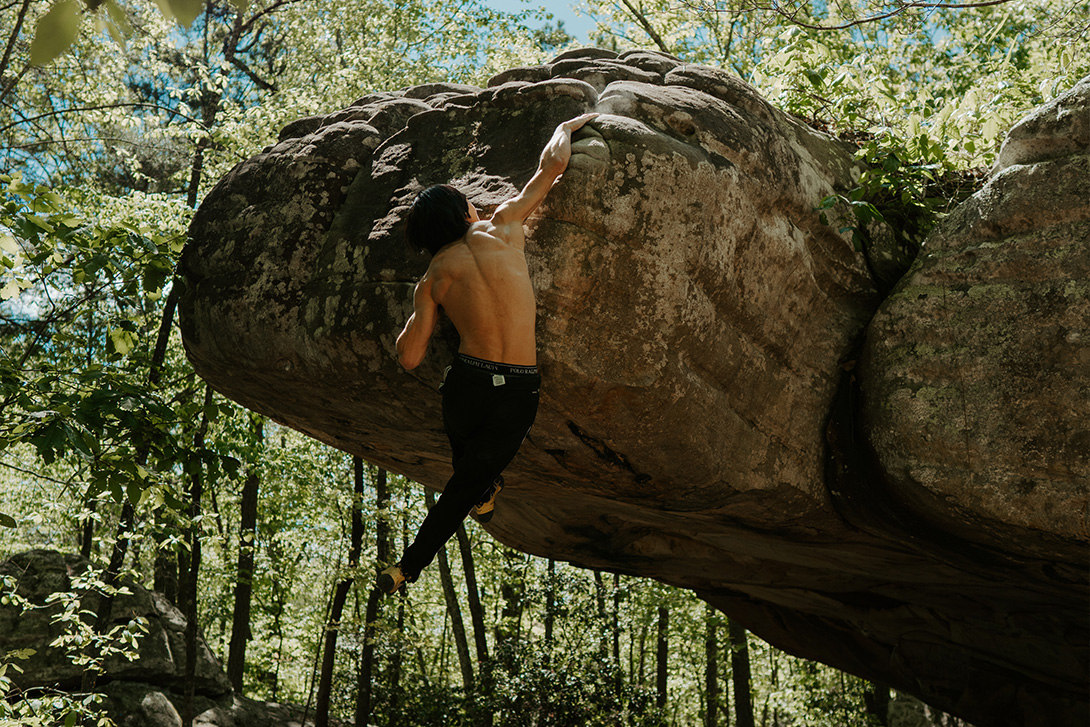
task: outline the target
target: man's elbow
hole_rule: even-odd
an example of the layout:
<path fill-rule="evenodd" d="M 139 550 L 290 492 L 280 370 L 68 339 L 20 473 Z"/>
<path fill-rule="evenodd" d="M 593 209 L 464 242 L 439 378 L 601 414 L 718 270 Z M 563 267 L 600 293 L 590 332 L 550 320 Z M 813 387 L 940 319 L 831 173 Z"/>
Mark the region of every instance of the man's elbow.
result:
<path fill-rule="evenodd" d="M 423 354 L 401 350 L 398 355 L 398 361 L 402 368 L 406 370 L 412 370 L 419 366 L 423 359 Z"/>

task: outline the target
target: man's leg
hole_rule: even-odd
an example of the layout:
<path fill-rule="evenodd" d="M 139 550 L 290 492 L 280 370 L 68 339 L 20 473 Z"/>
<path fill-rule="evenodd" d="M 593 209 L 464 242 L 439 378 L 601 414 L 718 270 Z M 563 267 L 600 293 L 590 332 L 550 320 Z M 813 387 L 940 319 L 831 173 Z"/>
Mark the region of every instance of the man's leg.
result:
<path fill-rule="evenodd" d="M 538 395 L 536 390 L 489 391 L 485 396 L 493 400 L 484 409 L 485 420 L 465 439 L 449 431 L 452 441 L 459 438 L 462 450 L 455 465 L 455 471 L 435 505 L 431 508 L 412 545 L 405 551 L 401 563 L 402 570 L 409 579 L 413 579 L 429 564 L 473 508 L 483 497 L 493 482 L 514 458 L 536 415 Z M 456 420 L 447 423 L 457 425 Z M 458 417 L 444 417 L 450 420 Z"/>

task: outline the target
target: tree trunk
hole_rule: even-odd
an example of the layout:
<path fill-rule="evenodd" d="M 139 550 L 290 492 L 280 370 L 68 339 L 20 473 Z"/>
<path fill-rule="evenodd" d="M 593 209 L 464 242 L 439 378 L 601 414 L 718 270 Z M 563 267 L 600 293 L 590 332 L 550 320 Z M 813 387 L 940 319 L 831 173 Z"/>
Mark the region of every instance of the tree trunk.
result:
<path fill-rule="evenodd" d="M 347 574 L 337 584 L 333 598 L 325 634 L 325 641 L 315 709 L 315 727 L 324 727 L 328 726 L 333 673 L 336 654 L 336 645 L 345 603 L 355 579 L 354 575 L 359 563 L 364 529 L 361 512 L 363 491 L 362 460 L 357 456 L 354 460 L 354 490 L 352 506 L 350 544 L 347 563 Z"/>
<path fill-rule="evenodd" d="M 81 528 L 80 547 L 80 555 L 86 559 L 90 560 L 93 552 L 94 518 L 97 502 L 92 499 L 85 499 L 85 505 L 87 515 Z M 172 603 L 175 598 L 171 598 Z"/>
<path fill-rule="evenodd" d="M 200 424 L 194 440 L 192 468 L 190 474 L 189 500 L 190 540 L 188 570 L 179 594 L 186 623 L 184 635 L 186 649 L 183 710 L 181 715 L 185 726 L 192 724 L 194 716 L 198 624 L 197 587 L 201 561 L 201 543 L 199 517 L 201 513 L 201 501 L 203 489 L 203 464 L 199 455 L 204 449 L 208 422 L 207 411 L 213 400 L 213 389 L 207 385 Z"/>
<path fill-rule="evenodd" d="M 718 654 L 716 612 L 709 605 L 706 609 L 706 622 L 705 645 L 706 664 L 705 675 L 706 708 L 704 723 L 705 727 L 717 727 L 718 723 L 719 684 L 718 677 Z"/>
<path fill-rule="evenodd" d="M 27 15 L 31 0 L 24 0 L 16 17 L 15 24 L 6 43 L 3 55 L 0 59 L 0 103 L 13 90 L 22 73 L 9 72 L 9 65 L 14 51 L 17 45 L 22 27 Z"/>
<path fill-rule="evenodd" d="M 373 705 L 373 684 L 375 627 L 378 617 L 381 593 L 377 587 L 372 587 L 369 592 L 366 608 L 363 645 L 359 672 L 357 680 L 357 698 L 355 714 L 355 724 L 360 725 L 368 725 Z M 389 497 L 387 473 L 384 469 L 379 469 L 375 478 L 376 494 L 376 544 L 378 561 L 382 564 L 388 563 L 391 548 L 389 523 L 387 519 L 389 507 Z M 363 490 L 363 461 L 358 457 L 354 460 L 357 496 L 362 504 Z"/>
<path fill-rule="evenodd" d="M 178 571 L 179 565 L 178 555 L 173 549 L 156 547 L 153 566 L 154 574 L 154 589 L 161 593 L 173 604 L 177 605 L 178 599 L 179 575 Z M 165 528 L 161 527 L 156 529 L 156 545 L 162 542 L 166 534 Z"/>
<path fill-rule="evenodd" d="M 890 689 L 888 685 L 875 682 L 867 682 L 865 688 L 863 696 L 867 714 L 872 716 L 872 722 L 883 727 L 888 726 L 890 700 Z"/>
<path fill-rule="evenodd" d="M 451 619 L 451 625 L 463 683 L 467 698 L 472 695 L 474 682 L 473 669 L 469 648 L 460 606 L 455 590 L 450 566 L 445 545 L 437 553 L 437 558 L 447 610 Z M 435 504 L 435 494 L 430 490 L 426 490 L 426 500 L 429 508 Z"/>
<path fill-rule="evenodd" d="M 477 658 L 479 665 L 483 665 L 489 660 L 483 610 L 475 574 L 475 567 L 470 540 L 463 525 L 459 525 L 456 533 L 465 576 L 468 603 L 470 612 Z"/>
<path fill-rule="evenodd" d="M 394 652 L 391 658 L 390 673 L 390 710 L 388 718 L 389 727 L 398 727 L 401 723 L 401 705 L 400 682 L 402 663 L 402 656 L 401 647 L 404 642 L 399 642 L 398 647 Z M 398 603 L 397 618 L 397 629 L 399 635 L 403 634 L 405 626 L 405 607 L 404 600 L 400 599 Z"/>
<path fill-rule="evenodd" d="M 496 657 L 508 674 L 515 674 L 518 670 L 517 660 L 518 660 L 522 613 L 524 604 L 524 587 L 515 561 L 522 555 L 510 548 L 502 548 L 502 553 L 504 564 L 504 571 L 501 584 L 501 596 L 503 604 L 500 620 L 496 628 Z"/>
<path fill-rule="evenodd" d="M 620 696 L 623 686 L 623 675 L 620 658 L 620 619 L 619 612 L 621 600 L 621 594 L 619 578 L 619 574 L 614 573 L 613 583 L 612 640 L 612 653 L 615 672 L 614 685 L 615 695 Z"/>
<path fill-rule="evenodd" d="M 128 549 L 132 530 L 134 526 L 134 505 L 125 497 L 109 564 L 103 578 L 109 589 L 117 586 Z M 157 388 L 161 378 L 169 336 L 179 295 L 179 286 L 175 285 L 166 299 L 148 375 L 149 391 Z M 112 619 L 113 595 L 107 595 L 100 602 L 95 624 L 95 632 L 101 634 L 106 632 Z M 81 690 L 87 693 L 93 692 L 97 678 L 93 671 L 89 670 L 84 673 Z M 136 459 L 137 463 L 142 466 L 146 464 L 149 453 L 149 445 L 141 444 L 137 452 Z M 90 543 L 93 531 L 84 533 L 85 542 Z"/>
<path fill-rule="evenodd" d="M 668 647 L 669 609 L 665 606 L 658 606 L 658 636 L 656 658 L 656 706 L 661 710 L 665 709 L 667 701 L 668 663 Z"/>
<path fill-rule="evenodd" d="M 548 561 L 548 578 L 546 586 L 545 640 L 546 654 L 547 659 L 551 657 L 551 650 L 553 638 L 555 615 L 555 560 L 551 558 Z"/>
<path fill-rule="evenodd" d="M 227 675 L 236 693 L 240 695 L 244 693 L 244 677 L 245 655 L 247 643 L 250 638 L 250 620 L 254 563 L 254 547 L 256 540 L 256 526 L 259 480 L 256 472 L 251 471 L 247 476 L 243 486 L 241 505 L 238 560 L 232 625 L 227 668 Z"/>
<path fill-rule="evenodd" d="M 641 686 L 646 685 L 645 674 L 647 638 L 649 625 L 648 620 L 642 620 L 639 641 L 639 654 L 637 676 L 637 683 Z"/>
<path fill-rule="evenodd" d="M 599 624 L 604 627 L 608 621 L 608 617 L 606 609 L 606 601 L 605 586 L 601 571 L 595 569 L 593 573 L 595 584 L 595 591 L 598 620 Z M 608 633 L 603 627 L 599 633 L 598 642 L 598 648 L 600 660 L 604 662 L 609 652 L 609 638 Z"/>
<path fill-rule="evenodd" d="M 394 651 L 391 660 L 390 673 L 391 695 L 389 717 L 389 727 L 398 727 L 401 723 L 401 704 L 400 683 L 402 663 L 402 640 Z M 397 625 L 399 638 L 404 632 L 405 622 L 405 606 L 404 599 L 399 599 L 398 606 Z M 409 547 L 408 518 L 406 512 L 401 519 L 402 541 L 402 552 Z"/>
<path fill-rule="evenodd" d="M 459 525 L 456 534 L 465 577 L 468 604 L 470 613 L 478 667 L 479 688 L 475 689 L 474 696 L 475 703 L 480 694 L 489 694 L 492 688 L 492 669 L 489 659 L 483 609 L 477 584 L 472 549 L 468 535 L 463 525 Z M 476 706 L 477 722 L 481 727 L 492 727 L 494 716 L 491 710 Z"/>
<path fill-rule="evenodd" d="M 731 618 L 728 623 L 731 652 L 732 675 L 734 690 L 734 702 L 737 727 L 754 727 L 754 720 L 750 684 L 750 662 L 746 629 Z"/>

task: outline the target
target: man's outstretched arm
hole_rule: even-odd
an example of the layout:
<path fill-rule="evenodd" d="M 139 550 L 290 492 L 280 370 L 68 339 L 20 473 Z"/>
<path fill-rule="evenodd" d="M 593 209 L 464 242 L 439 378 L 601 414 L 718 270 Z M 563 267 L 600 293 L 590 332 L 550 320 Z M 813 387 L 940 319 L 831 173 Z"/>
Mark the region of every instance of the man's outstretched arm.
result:
<path fill-rule="evenodd" d="M 552 137 L 541 153 L 538 169 L 530 180 L 518 194 L 498 207 L 492 217 L 492 223 L 498 227 L 513 224 L 521 225 L 542 202 L 557 179 L 566 169 L 571 157 L 571 134 L 599 115 L 595 113 L 588 113 L 557 125 Z"/>
<path fill-rule="evenodd" d="M 438 307 L 431 295 L 431 284 L 426 274 L 416 286 L 413 298 L 414 310 L 397 339 L 396 344 L 399 363 L 406 369 L 414 369 L 422 362 L 427 350 L 428 343 L 438 321 Z"/>

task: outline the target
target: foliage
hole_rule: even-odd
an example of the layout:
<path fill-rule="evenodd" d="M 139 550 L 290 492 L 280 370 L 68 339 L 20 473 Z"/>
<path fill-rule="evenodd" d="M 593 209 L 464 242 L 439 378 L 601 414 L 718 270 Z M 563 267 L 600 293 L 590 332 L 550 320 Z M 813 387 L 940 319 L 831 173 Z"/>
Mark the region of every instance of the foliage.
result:
<path fill-rule="evenodd" d="M 22 615 L 31 610 L 51 611 L 50 623 L 60 626 L 61 632 L 46 648 L 63 649 L 71 663 L 96 674 L 104 672 L 103 665 L 107 659 L 122 658 L 131 661 L 137 657 L 138 639 L 147 633 L 147 622 L 143 617 L 135 616 L 126 623 L 116 625 L 105 633 L 98 633 L 93 626 L 97 615 L 87 607 L 87 601 L 98 602 L 100 597 L 110 594 L 130 594 L 129 589 L 115 587 L 104 581 L 100 570 L 89 568 L 70 577 L 71 590 L 52 593 L 39 605 L 19 595 L 17 580 L 10 576 L 0 576 L 0 606 L 17 609 Z M 67 727 L 77 724 L 94 724 L 100 727 L 112 727 L 113 721 L 99 713 L 102 695 L 95 693 L 72 693 L 53 688 L 19 689 L 7 672 L 24 673 L 18 662 L 28 660 L 35 652 L 34 648 L 6 652 L 0 659 L 0 727 L 43 727 L 62 724 Z"/>

